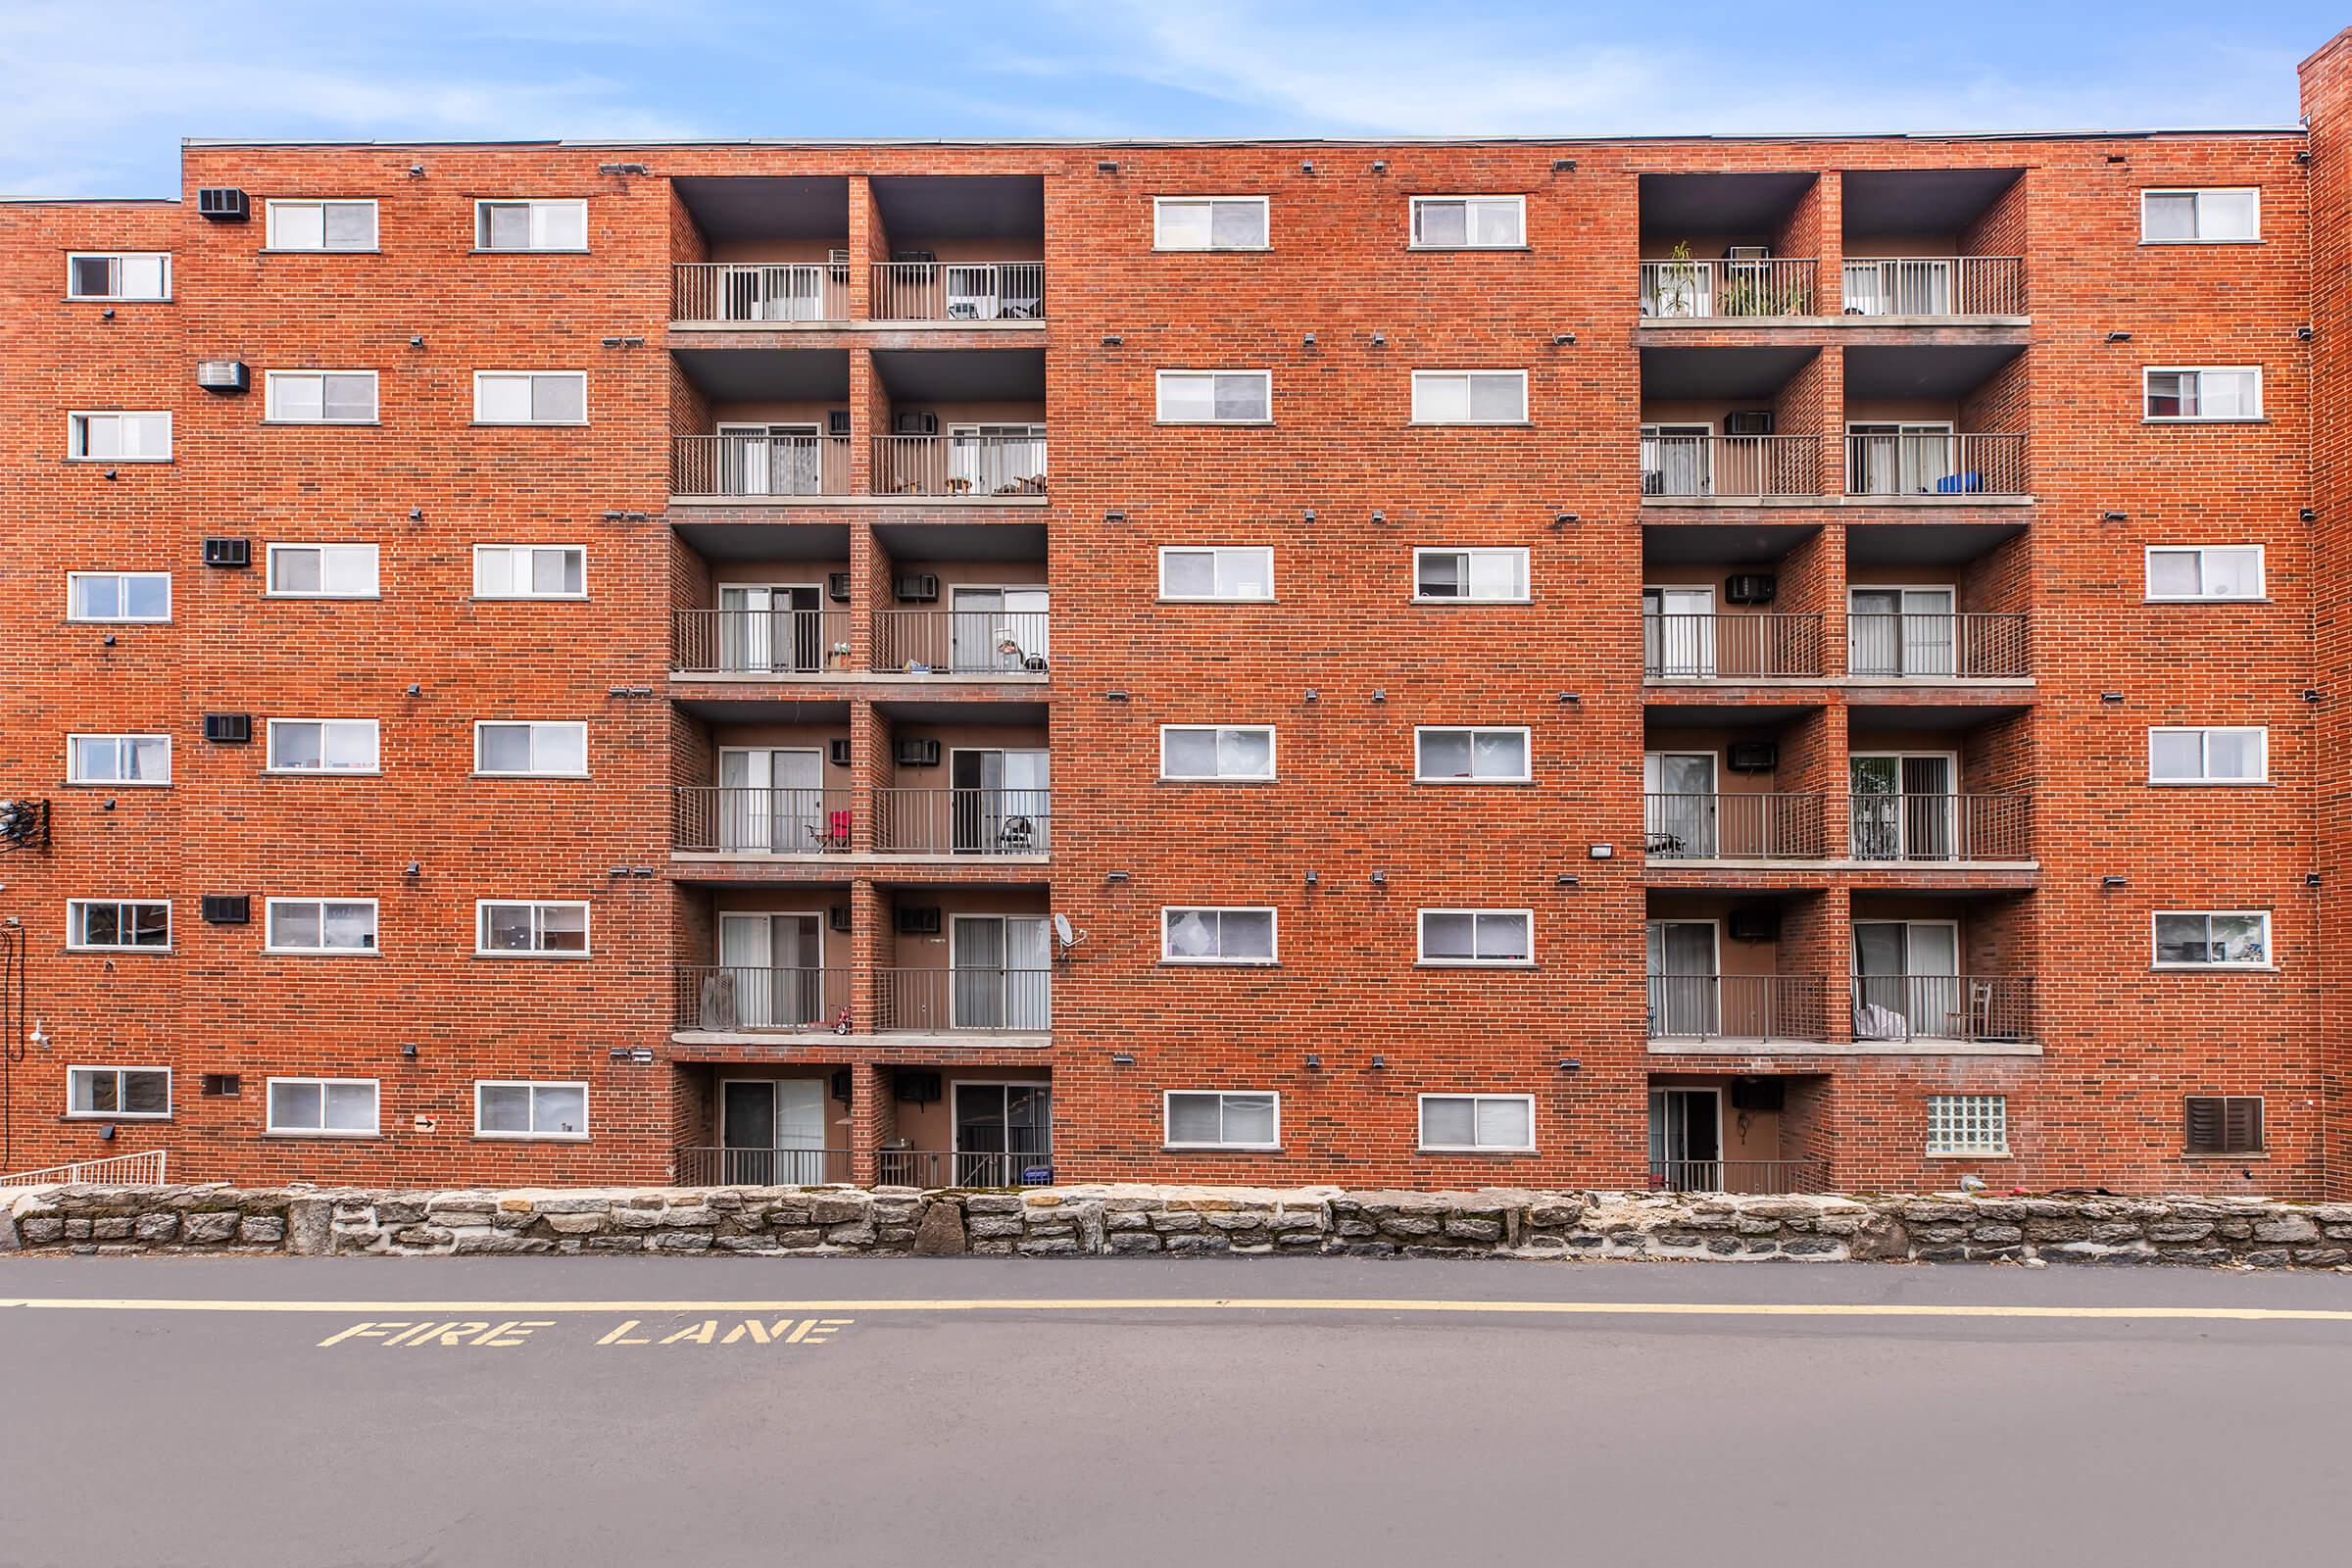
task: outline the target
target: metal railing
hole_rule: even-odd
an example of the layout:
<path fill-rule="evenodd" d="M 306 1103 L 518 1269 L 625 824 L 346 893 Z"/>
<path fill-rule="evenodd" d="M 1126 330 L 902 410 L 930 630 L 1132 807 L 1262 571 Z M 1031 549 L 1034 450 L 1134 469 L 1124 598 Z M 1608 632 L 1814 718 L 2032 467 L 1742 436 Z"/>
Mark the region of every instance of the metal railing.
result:
<path fill-rule="evenodd" d="M 877 1032 L 1044 1032 L 1050 1028 L 1051 969 L 991 966 L 945 968 L 882 968 L 874 971 Z"/>
<path fill-rule="evenodd" d="M 130 1186 L 164 1185 L 166 1181 L 167 1151 L 153 1150 L 0 1175 L 0 1187 L 74 1185 Z"/>
<path fill-rule="evenodd" d="M 694 1147 L 676 1149 L 673 1153 L 674 1183 L 682 1187 L 769 1187 L 846 1185 L 852 1180 L 852 1155 L 847 1149 L 758 1149 Z"/>
<path fill-rule="evenodd" d="M 893 262 L 872 263 L 869 318 L 891 320 L 1041 320 L 1046 317 L 1045 269 L 1043 261 L 988 262 Z"/>
<path fill-rule="evenodd" d="M 683 496 L 772 497 L 837 496 L 850 494 L 851 448 L 849 437 L 807 434 L 729 433 L 674 436 L 672 442 L 671 494 Z"/>
<path fill-rule="evenodd" d="M 877 495 L 913 495 L 933 497 L 1015 497 L 1048 493 L 1047 441 L 1046 435 L 952 434 L 944 435 L 878 435 L 873 438 L 872 490 Z"/>
<path fill-rule="evenodd" d="M 1684 1193 L 1719 1193 L 1756 1196 L 1781 1194 L 1799 1195 L 1826 1193 L 1829 1189 L 1829 1161 L 1819 1158 L 1792 1159 L 1650 1160 L 1649 1185 L 1653 1191 Z"/>
<path fill-rule="evenodd" d="M 1048 669 L 1049 613 L 1043 612 L 893 610 L 875 612 L 872 656 L 875 670 L 888 673 L 1041 674 Z"/>
<path fill-rule="evenodd" d="M 1976 794 L 1921 793 L 1856 793 L 1849 798 L 1850 855 L 1853 859 L 1919 862 L 2022 861 L 2032 858 L 2031 793 L 2023 791 Z"/>
<path fill-rule="evenodd" d="M 1804 316 L 1816 314 L 1816 262 L 1812 259 L 1773 259 L 1676 260 L 1641 262 L 1641 316 L 1651 319 L 1672 319 Z"/>
<path fill-rule="evenodd" d="M 1665 434 L 1641 436 L 1642 484 L 1644 497 L 1730 497 L 1811 496 L 1821 494 L 1821 443 L 1816 437 L 1796 435 L 1738 435 Z"/>
<path fill-rule="evenodd" d="M 1741 614 L 1644 613 L 1644 675 L 1652 678 L 1734 679 L 1819 677 L 1825 673 L 1822 615 L 1816 612 L 1770 612 Z"/>
<path fill-rule="evenodd" d="M 849 269 L 846 263 L 689 263 L 673 265 L 673 321 L 763 323 L 795 321 L 844 321 L 850 318 Z"/>
<path fill-rule="evenodd" d="M 2023 260 L 2015 257 L 1964 256 L 1956 257 L 1844 258 L 1841 269 L 1841 304 L 1844 315 L 1925 317 L 2020 316 L 2026 314 Z"/>
<path fill-rule="evenodd" d="M 1923 1038 L 1982 1042 L 2013 1042 L 2031 1039 L 2033 989 L 2029 976 L 1878 975 L 1852 978 L 1853 1031 L 1856 1041 L 1900 1041 Z"/>
<path fill-rule="evenodd" d="M 1825 858 L 1827 851 L 1821 794 L 1773 792 L 1718 794 L 1649 794 L 1644 796 L 1644 848 L 1648 859 L 1796 859 Z"/>
<path fill-rule="evenodd" d="M 1828 1039 L 1830 988 L 1825 976 L 1767 974 L 1652 974 L 1647 977 L 1647 1035 L 1653 1039 L 1732 1039 L 1821 1041 Z"/>
<path fill-rule="evenodd" d="M 1036 1185 L 1025 1178 L 1030 1170 L 1052 1170 L 1051 1148 L 1028 1152 L 998 1152 L 918 1151 L 884 1149 L 877 1152 L 877 1185 L 927 1188 L 997 1188 Z"/>
<path fill-rule="evenodd" d="M 1847 674 L 1898 678 L 2021 678 L 2030 674 L 2029 617 L 2024 612 L 1852 612 L 1847 615 Z"/>
<path fill-rule="evenodd" d="M 971 788 L 941 789 L 888 788 L 875 790 L 876 850 L 888 853 L 949 853 L 979 856 L 1044 854 L 1050 847 L 1051 790 L 1043 788 Z"/>
<path fill-rule="evenodd" d="M 676 790 L 673 849 L 698 853 L 807 855 L 847 853 L 851 846 L 855 794 L 847 788 L 810 788 L 678 786 Z"/>
<path fill-rule="evenodd" d="M 850 612 L 832 610 L 674 610 L 670 667 L 677 671 L 776 674 L 815 674 L 850 670 Z"/>
<path fill-rule="evenodd" d="M 1845 438 L 1847 495 L 1902 496 L 2024 495 L 2030 493 L 2027 468 L 2027 436 L 2020 434 L 1923 432 L 1849 433 Z"/>
<path fill-rule="evenodd" d="M 674 1028 L 720 1033 L 772 1031 L 798 1033 L 830 1031 L 840 1027 L 850 1004 L 850 975 L 846 969 L 793 968 L 725 965 L 721 966 L 680 966 L 675 972 Z"/>

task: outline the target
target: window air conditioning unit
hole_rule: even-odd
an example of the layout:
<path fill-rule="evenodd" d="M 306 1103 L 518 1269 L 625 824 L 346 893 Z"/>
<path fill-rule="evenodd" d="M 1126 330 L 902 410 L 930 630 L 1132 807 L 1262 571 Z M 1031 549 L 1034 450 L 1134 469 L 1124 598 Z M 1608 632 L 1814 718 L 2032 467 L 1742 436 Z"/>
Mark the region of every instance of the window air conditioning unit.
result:
<path fill-rule="evenodd" d="M 845 767 L 851 765 L 852 758 L 852 742 L 846 738 L 836 738 L 828 740 L 828 757 L 832 765 Z"/>
<path fill-rule="evenodd" d="M 1773 573 L 1741 573 L 1729 576 L 1726 582 L 1726 598 L 1729 603 L 1744 605 L 1765 604 L 1772 602 L 1777 592 L 1777 579 Z"/>
<path fill-rule="evenodd" d="M 941 759 L 941 744 L 937 739 L 919 738 L 908 738 L 896 741 L 895 758 L 899 766 L 927 767 L 939 765 Z"/>
<path fill-rule="evenodd" d="M 243 189 L 231 187 L 206 187 L 199 189 L 197 205 L 200 218 L 215 221 L 248 221 L 251 216 L 249 197 Z"/>
<path fill-rule="evenodd" d="M 899 574 L 895 586 L 897 598 L 906 602 L 935 602 L 939 596 L 939 578 L 934 574 L 924 573 Z"/>
<path fill-rule="evenodd" d="M 828 906 L 827 919 L 828 929 L 836 933 L 849 934 L 852 929 L 852 907 L 846 905 L 837 905 Z"/>
<path fill-rule="evenodd" d="M 901 435 L 935 435 L 938 430 L 938 419 L 936 414 L 928 411 L 905 411 L 894 414 L 892 421 L 893 433 Z"/>
<path fill-rule="evenodd" d="M 1735 261 L 1765 261 L 1771 258 L 1772 254 L 1770 245 L 1739 245 L 1726 247 L 1726 258 Z"/>
<path fill-rule="evenodd" d="M 243 393 L 250 387 L 249 369 L 245 363 L 235 360 L 205 360 L 198 363 L 196 370 L 196 381 L 200 388 L 213 391 Z"/>
<path fill-rule="evenodd" d="M 1726 758 L 1728 769 L 1738 772 L 1769 772 L 1777 767 L 1778 754 L 1777 743 L 1767 741 L 1731 744 L 1727 749 Z"/>
<path fill-rule="evenodd" d="M 937 935 L 942 929 L 942 911 L 938 906 L 902 906 L 895 909 L 895 928 L 900 934 L 918 935 Z"/>
<path fill-rule="evenodd" d="M 828 572 L 826 579 L 826 592 L 828 599 L 835 603 L 848 603 L 851 598 L 851 573 L 845 572 Z"/>
<path fill-rule="evenodd" d="M 943 1095 L 942 1074 L 937 1071 L 909 1070 L 901 1068 L 893 1072 L 895 1100 L 907 1103 L 926 1104 L 937 1102 Z"/>
<path fill-rule="evenodd" d="M 928 264 L 936 262 L 935 252 L 925 249 L 893 250 L 890 258 L 893 262 L 904 263 Z"/>
<path fill-rule="evenodd" d="M 234 1073 L 203 1073 L 201 1077 L 201 1093 L 208 1097 L 237 1097 L 241 1095 L 241 1075 Z"/>
<path fill-rule="evenodd" d="M 1780 936 L 1781 920 L 1779 910 L 1768 908 L 1734 908 L 1727 917 L 1727 933 L 1736 942 L 1777 942 Z"/>
<path fill-rule="evenodd" d="M 242 925 L 250 922 L 250 897 L 246 895 L 203 895 L 201 902 L 201 915 L 204 923 L 220 925 Z"/>
<path fill-rule="evenodd" d="M 205 741 L 221 744 L 247 744 L 252 740 L 252 719 L 250 714 L 235 712 L 213 712 L 203 715 L 203 732 Z"/>
<path fill-rule="evenodd" d="M 213 537 L 203 540 L 203 563 L 209 567 L 245 567 L 251 564 L 250 541 L 246 538 Z"/>
<path fill-rule="evenodd" d="M 1747 1077 L 1734 1080 L 1731 1086 L 1731 1106 L 1736 1111 L 1780 1112 L 1785 1106 L 1785 1082 L 1778 1077 Z"/>
<path fill-rule="evenodd" d="M 1724 433 L 1728 436 L 1768 436 L 1775 432 L 1775 415 L 1773 410 L 1732 411 L 1725 416 Z"/>
<path fill-rule="evenodd" d="M 844 409 L 828 410 L 826 418 L 827 422 L 827 435 L 845 438 L 852 433 L 851 420 L 851 411 Z"/>
<path fill-rule="evenodd" d="M 833 1100 L 846 1105 L 851 1102 L 853 1085 L 851 1069 L 844 1068 L 836 1070 L 831 1076 L 830 1085 L 830 1095 Z"/>

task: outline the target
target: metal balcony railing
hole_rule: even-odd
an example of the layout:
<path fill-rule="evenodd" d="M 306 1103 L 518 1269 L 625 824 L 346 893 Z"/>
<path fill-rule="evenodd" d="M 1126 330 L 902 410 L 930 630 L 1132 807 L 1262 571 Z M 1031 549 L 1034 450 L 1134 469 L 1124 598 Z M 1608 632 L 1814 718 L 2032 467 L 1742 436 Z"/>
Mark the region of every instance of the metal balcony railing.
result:
<path fill-rule="evenodd" d="M 674 849 L 684 852 L 805 856 L 847 853 L 851 847 L 855 795 L 847 788 L 811 788 L 678 786 L 675 790 Z"/>
<path fill-rule="evenodd" d="M 670 668 L 680 672 L 746 674 L 817 674 L 850 670 L 850 612 L 842 610 L 674 610 Z"/>
<path fill-rule="evenodd" d="M 677 1029 L 725 1033 L 778 1031 L 798 1034 L 838 1030 L 850 1005 L 850 973 L 845 969 L 681 965 L 675 972 L 674 1025 Z"/>
<path fill-rule="evenodd" d="M 1051 790 L 1040 788 L 970 788 L 927 789 L 888 788 L 875 790 L 876 850 L 886 853 L 923 853 L 982 856 L 1045 854 L 1050 849 Z"/>
<path fill-rule="evenodd" d="M 1893 497 L 1926 496 L 2026 495 L 2030 493 L 2025 434 L 1923 432 L 1854 432 L 1846 436 L 1846 494 Z"/>
<path fill-rule="evenodd" d="M 1975 1042 L 2015 1042 L 2031 1039 L 2033 988 L 2030 976 L 1874 975 L 1852 978 L 1853 1031 L 1856 1041 L 1955 1040 Z"/>
<path fill-rule="evenodd" d="M 874 971 L 878 1032 L 928 1032 L 1045 1033 L 1050 1027 L 1051 969 L 970 966 L 951 968 L 884 968 Z"/>
<path fill-rule="evenodd" d="M 878 672 L 894 673 L 988 675 L 1044 673 L 1049 668 L 1049 615 L 1046 612 L 965 611 L 897 611 L 875 612 L 872 661 Z"/>
<path fill-rule="evenodd" d="M 877 1185 L 926 1188 L 998 1188 L 1039 1184 L 1027 1181 L 1029 1171 L 1052 1169 L 1051 1148 L 1006 1152 L 946 1152 L 884 1149 L 877 1152 Z"/>
<path fill-rule="evenodd" d="M 1807 859 L 1827 857 L 1822 796 L 1814 793 L 1777 793 L 1653 794 L 1645 795 L 1645 854 L 1650 860 L 1743 859 Z"/>
<path fill-rule="evenodd" d="M 1921 317 L 2022 316 L 2026 314 L 2023 260 L 2015 257 L 1964 256 L 1956 257 L 1844 258 L 1841 269 L 1841 304 L 1844 315 Z"/>
<path fill-rule="evenodd" d="M 1048 491 L 1047 441 L 1045 435 L 953 434 L 942 435 L 882 435 L 873 437 L 872 488 L 875 494 L 954 498 L 1043 496 Z"/>
<path fill-rule="evenodd" d="M 1644 675 L 1653 678 L 1709 679 L 1759 679 L 1820 677 L 1825 673 L 1822 615 L 1811 612 L 1778 612 L 1743 614 L 1653 613 L 1644 613 Z"/>
<path fill-rule="evenodd" d="M 1976 794 L 1903 793 L 1860 793 L 1849 797 L 1850 856 L 1853 859 L 1916 862 L 2022 861 L 2032 859 L 2031 794 L 2024 791 Z"/>
<path fill-rule="evenodd" d="M 1673 319 L 1808 316 L 1816 313 L 1816 263 L 1814 259 L 1673 260 L 1641 263 L 1641 316 L 1654 319 Z"/>
<path fill-rule="evenodd" d="M 869 318 L 880 320 L 967 321 L 1002 320 L 1041 320 L 1046 317 L 1045 267 L 1042 261 L 985 262 L 893 262 L 872 263 Z"/>
<path fill-rule="evenodd" d="M 2029 618 L 2024 612 L 1849 612 L 1847 619 L 1847 673 L 1855 676 L 1981 679 L 2023 678 L 2031 674 Z"/>
<path fill-rule="evenodd" d="M 809 434 L 727 432 L 718 434 L 673 436 L 671 493 L 678 496 L 770 498 L 846 495 L 850 493 L 851 448 L 849 438 Z"/>
<path fill-rule="evenodd" d="M 1653 1159 L 1649 1162 L 1649 1187 L 1654 1191 L 1682 1193 L 1719 1193 L 1756 1196 L 1823 1194 L 1829 1190 L 1829 1161 L 1819 1158 L 1764 1160 L 1744 1159 L 1722 1160 Z"/>
<path fill-rule="evenodd" d="M 683 1187 L 767 1187 L 846 1185 L 852 1180 L 852 1152 L 847 1149 L 754 1149 L 691 1147 L 673 1151 L 674 1184 Z"/>
<path fill-rule="evenodd" d="M 849 269 L 846 263 L 693 263 L 673 265 L 672 320 L 693 322 L 768 323 L 800 321 L 846 321 L 850 314 Z"/>
<path fill-rule="evenodd" d="M 1816 437 L 1795 435 L 1718 435 L 1694 434 L 1646 434 L 1641 437 L 1642 494 L 1646 497 L 1762 498 L 1768 496 L 1815 496 L 1821 494 L 1821 443 Z"/>
<path fill-rule="evenodd" d="M 1653 974 L 1647 977 L 1647 1035 L 1654 1039 L 1732 1039 L 1820 1041 L 1828 1039 L 1830 985 L 1825 976 L 1769 974 Z"/>

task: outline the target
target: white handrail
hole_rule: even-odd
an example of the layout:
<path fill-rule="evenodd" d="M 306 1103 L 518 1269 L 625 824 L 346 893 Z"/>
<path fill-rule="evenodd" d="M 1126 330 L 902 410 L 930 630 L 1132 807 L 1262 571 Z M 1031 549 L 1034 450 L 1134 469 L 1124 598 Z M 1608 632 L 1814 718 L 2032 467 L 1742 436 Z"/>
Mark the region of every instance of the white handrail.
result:
<path fill-rule="evenodd" d="M 167 1151 L 155 1150 L 76 1162 L 0 1176 L 0 1187 L 74 1185 L 164 1185 L 166 1178 Z"/>

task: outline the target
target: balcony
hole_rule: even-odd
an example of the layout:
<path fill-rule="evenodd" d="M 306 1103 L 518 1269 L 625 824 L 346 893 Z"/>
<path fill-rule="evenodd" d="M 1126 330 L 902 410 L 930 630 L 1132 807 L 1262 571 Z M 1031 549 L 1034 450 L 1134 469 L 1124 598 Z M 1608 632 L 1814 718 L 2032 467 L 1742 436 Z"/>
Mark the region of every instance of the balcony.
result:
<path fill-rule="evenodd" d="M 846 969 L 795 968 L 736 965 L 714 966 L 680 966 L 675 970 L 674 1022 L 677 1029 L 721 1033 L 756 1032 L 821 1033 L 837 1029 L 850 1015 L 850 974 Z"/>
<path fill-rule="evenodd" d="M 1985 976 L 1904 974 L 1855 976 L 1851 981 L 1854 1038 L 1858 1043 L 1932 1040 L 1976 1043 L 2018 1043 L 2032 1039 L 2033 987 L 2030 977 L 2015 975 Z"/>
<path fill-rule="evenodd" d="M 1641 315 L 1645 321 L 1805 317 L 1817 315 L 1816 263 L 1813 259 L 1759 259 L 1699 260 L 1678 258 L 1640 263 Z"/>
<path fill-rule="evenodd" d="M 1977 256 L 1846 258 L 1841 265 L 1842 313 L 1848 317 L 1927 318 L 2025 316 L 2024 262 L 2018 257 Z"/>
<path fill-rule="evenodd" d="M 1806 860 L 1826 858 L 1828 852 L 1821 794 L 1759 792 L 1751 793 L 1651 793 L 1644 796 L 1644 851 L 1649 861 L 1733 860 Z"/>
<path fill-rule="evenodd" d="M 1856 677 L 1886 680 L 2011 680 L 2031 677 L 2029 618 L 2024 612 L 1850 612 L 1847 616 L 1847 674 Z"/>
<path fill-rule="evenodd" d="M 1814 497 L 1821 495 L 1821 441 L 1808 435 L 1719 435 L 1692 433 L 1644 433 L 1641 438 L 1642 484 L 1643 497 L 1756 499 L 1787 496 Z"/>
<path fill-rule="evenodd" d="M 1030 1180 L 1030 1173 L 1042 1170 L 1050 1173 L 1053 1159 L 1051 1147 L 1041 1138 L 1037 1149 L 1000 1152 L 920 1151 L 885 1148 L 876 1152 L 878 1185 L 925 1188 L 1006 1188 L 1039 1184 Z"/>
<path fill-rule="evenodd" d="M 1046 438 L 1041 428 L 1033 433 L 1007 434 L 889 435 L 873 437 L 872 486 L 874 494 L 967 499 L 986 498 L 1044 497 L 1048 490 Z"/>
<path fill-rule="evenodd" d="M 993 966 L 962 966 L 952 968 L 885 967 L 874 971 L 875 1031 L 885 1033 L 945 1033 L 1044 1034 L 1050 1027 L 1051 969 Z"/>
<path fill-rule="evenodd" d="M 850 671 L 851 612 L 832 610 L 760 609 L 757 610 L 673 610 L 670 669 L 680 673 L 753 675 L 818 675 Z"/>
<path fill-rule="evenodd" d="M 845 610 L 673 610 L 671 671 L 698 675 L 799 676 L 819 679 L 851 673 L 856 668 L 850 652 L 853 612 Z M 1044 612 L 982 611 L 881 611 L 871 615 L 872 643 L 865 664 L 868 672 L 922 676 L 1043 676 L 1048 670 L 1048 615 Z"/>
<path fill-rule="evenodd" d="M 877 321 L 1042 322 L 1046 318 L 1045 264 L 1041 261 L 976 262 L 932 261 L 928 262 L 890 261 L 871 264 L 869 317 Z"/>
<path fill-rule="evenodd" d="M 1830 1165 L 1828 1159 L 1651 1159 L 1648 1168 L 1648 1184 L 1651 1191 L 1688 1194 L 1773 1195 L 1806 1195 L 1829 1193 Z"/>
<path fill-rule="evenodd" d="M 1051 791 L 1047 789 L 1002 788 L 915 789 L 890 788 L 875 790 L 876 852 L 886 854 L 942 854 L 987 856 L 1044 855 L 1050 852 Z"/>
<path fill-rule="evenodd" d="M 944 1033 L 1043 1034 L 1050 1028 L 1051 969 L 993 966 L 876 968 L 871 1019 L 856 1018 L 850 999 L 851 975 L 847 968 L 680 965 L 675 972 L 673 1026 L 680 1031 L 807 1035 L 860 1033 L 863 1022 L 875 1033 Z"/>
<path fill-rule="evenodd" d="M 1818 678 L 1824 676 L 1823 618 L 1819 613 L 1761 612 L 1737 614 L 1653 612 L 1644 614 L 1644 677 L 1669 680 L 1761 680 Z"/>
<path fill-rule="evenodd" d="M 850 274 L 846 263 L 805 262 L 769 262 L 761 263 L 690 263 L 673 265 L 671 319 L 705 325 L 721 323 L 766 326 L 814 323 L 839 324 L 850 319 Z"/>
<path fill-rule="evenodd" d="M 852 493 L 850 437 L 769 432 L 673 436 L 670 493 L 690 497 L 738 497 L 752 500 L 845 496 Z"/>
<path fill-rule="evenodd" d="M 2022 497 L 2030 494 L 2027 437 L 2023 434 L 1956 433 L 1946 430 L 1888 429 L 1850 429 L 1845 439 L 1845 494 L 1885 499 L 1931 498 L 1949 500 L 1993 496 Z"/>
<path fill-rule="evenodd" d="M 845 1185 L 852 1181 L 853 1152 L 846 1149 L 794 1149 L 689 1147 L 673 1151 L 674 1184 L 683 1187 L 778 1187 Z"/>
<path fill-rule="evenodd" d="M 855 792 L 848 788 L 676 786 L 673 849 L 685 853 L 753 856 L 823 857 L 848 853 L 852 846 Z"/>
<path fill-rule="evenodd" d="M 2023 791 L 1980 794 L 1921 793 L 1863 793 L 1849 797 L 1850 858 L 1857 861 L 1921 863 L 2018 862 L 2032 860 L 2031 795 Z"/>
<path fill-rule="evenodd" d="M 1048 671 L 1049 615 L 1046 612 L 969 611 L 892 611 L 874 613 L 872 660 L 875 671 L 919 675 L 1037 675 Z"/>
<path fill-rule="evenodd" d="M 1831 982 L 1821 975 L 1747 974 L 1649 974 L 1646 1030 L 1649 1039 L 1823 1042 L 1829 1038 Z"/>
<path fill-rule="evenodd" d="M 687 854 L 801 858 L 842 856 L 852 852 L 858 791 L 849 788 L 678 786 L 672 849 Z M 882 788 L 871 791 L 875 854 L 1034 858 L 1051 853 L 1051 790 L 1014 787 L 936 789 Z"/>

